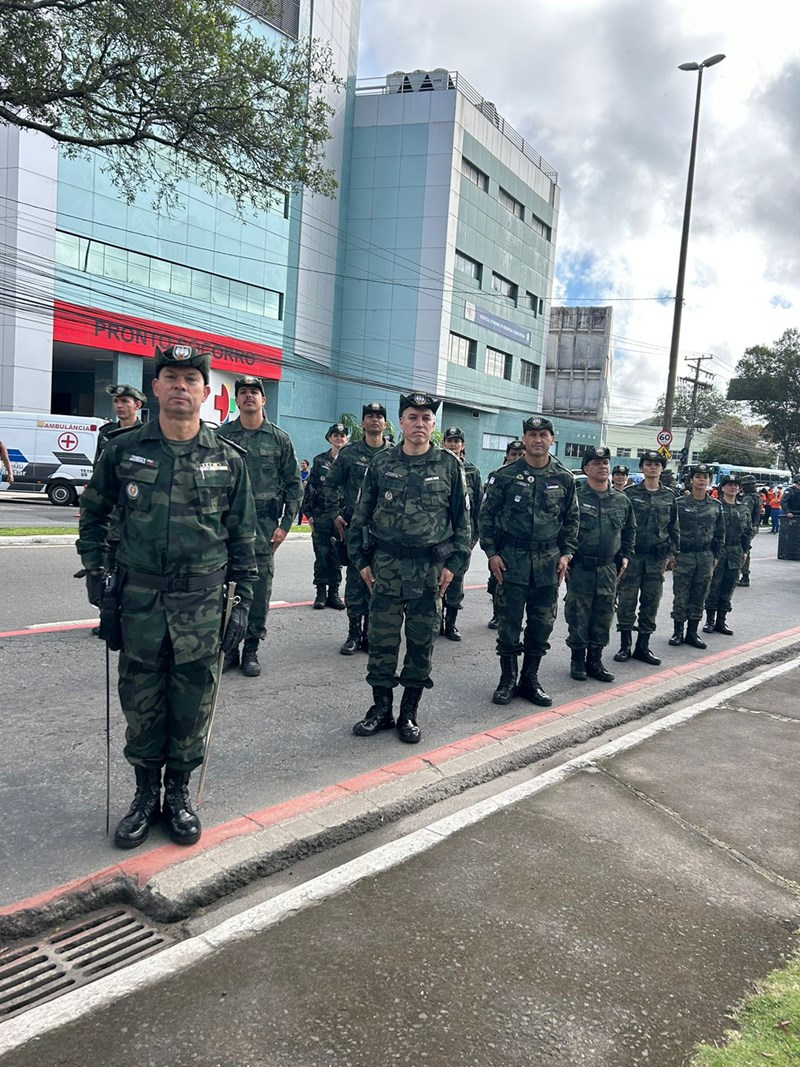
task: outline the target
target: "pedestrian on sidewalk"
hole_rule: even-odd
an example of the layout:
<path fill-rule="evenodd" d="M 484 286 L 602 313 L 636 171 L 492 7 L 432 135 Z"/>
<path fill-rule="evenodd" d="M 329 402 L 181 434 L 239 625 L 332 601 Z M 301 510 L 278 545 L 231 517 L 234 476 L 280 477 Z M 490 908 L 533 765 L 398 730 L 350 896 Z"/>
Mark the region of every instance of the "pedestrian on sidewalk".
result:
<path fill-rule="evenodd" d="M 672 615 L 674 628 L 668 644 L 675 646 L 685 643 L 700 650 L 707 647 L 697 633 L 713 572 L 721 553 L 725 534 L 721 504 L 708 494 L 711 472 L 709 465 L 702 463 L 689 467 L 690 494 L 678 500 L 678 511 L 680 538 L 680 549 L 673 576 L 673 600 Z"/>
<path fill-rule="evenodd" d="M 706 622 L 702 629 L 704 633 L 718 633 L 730 636 L 734 632 L 726 625 L 726 619 L 731 610 L 732 598 L 743 559 L 750 546 L 752 535 L 751 510 L 747 503 L 736 501 L 741 487 L 737 475 L 725 475 L 720 481 L 720 490 L 724 531 L 723 541 L 719 560 L 713 574 L 705 604 Z"/>
<path fill-rule="evenodd" d="M 580 519 L 576 550 L 567 570 L 567 592 L 564 609 L 568 629 L 567 644 L 571 651 L 570 675 L 573 679 L 583 681 L 590 677 L 602 682 L 613 682 L 614 676 L 602 663 L 602 653 L 609 641 L 618 581 L 624 574 L 633 555 L 636 538 L 636 522 L 632 505 L 627 495 L 609 486 L 609 450 L 602 446 L 589 446 L 582 457 L 581 468 L 588 480 L 576 492 Z"/>
<path fill-rule="evenodd" d="M 779 534 L 782 511 L 782 503 L 783 491 L 781 486 L 773 486 L 769 491 L 769 499 L 771 510 L 770 514 L 771 518 L 771 531 L 773 535 Z"/>
<path fill-rule="evenodd" d="M 235 580 L 237 598 L 222 648 L 244 635 L 255 579 L 255 509 L 243 455 L 199 420 L 202 402 L 209 396 L 210 355 L 183 344 L 155 350 L 153 393 L 159 404 L 159 418 L 110 439 L 80 500 L 78 551 L 85 569 L 99 584 L 104 575 L 109 527 L 114 514 L 118 541 L 116 560 L 117 608 L 120 622 L 119 697 L 127 723 L 125 756 L 136 772 L 136 792 L 129 811 L 117 826 L 114 841 L 119 848 L 130 850 L 146 840 L 150 826 L 163 816 L 173 843 L 190 846 L 200 840 L 201 824 L 187 793 L 190 775 L 202 762 L 220 649 L 224 584 Z M 165 768 L 163 804 L 161 797 L 161 768 Z"/>
<path fill-rule="evenodd" d="M 328 475 L 342 447 L 347 444 L 349 434 L 345 424 L 338 422 L 330 426 L 324 438 L 329 442 L 329 449 L 314 457 L 304 493 L 303 507 L 312 529 L 312 542 L 314 553 L 314 569 L 313 576 L 316 592 L 313 608 L 321 611 L 328 607 L 337 610 L 345 610 L 345 604 L 339 594 L 341 582 L 343 559 L 339 552 L 340 541 L 333 524 L 334 515 L 331 509 L 325 505 L 324 486 Z"/>
<path fill-rule="evenodd" d="M 471 544 L 464 471 L 456 456 L 430 443 L 440 400 L 420 391 L 400 396 L 399 421 L 403 434 L 402 443 L 375 456 L 367 469 L 351 525 L 349 553 L 370 595 L 368 684 L 372 687 L 373 703 L 364 718 L 353 726 L 354 734 L 367 737 L 394 726 L 393 691 L 399 683 L 404 689 L 396 725 L 400 741 L 416 744 L 422 737 L 416 716 L 423 689 L 433 687 L 431 675 L 433 647 L 440 623 L 442 599 L 454 577 L 463 575 L 469 559 Z M 406 652 L 399 677 L 397 671 L 401 632 L 405 630 Z"/>

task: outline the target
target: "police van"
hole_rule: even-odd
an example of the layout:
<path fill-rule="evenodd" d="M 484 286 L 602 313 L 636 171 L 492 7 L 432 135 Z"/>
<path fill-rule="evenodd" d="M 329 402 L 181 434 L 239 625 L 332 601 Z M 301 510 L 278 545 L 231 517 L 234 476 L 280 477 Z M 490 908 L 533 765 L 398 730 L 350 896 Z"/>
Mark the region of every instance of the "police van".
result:
<path fill-rule="evenodd" d="M 53 504 L 73 506 L 91 477 L 99 430 L 105 420 L 94 418 L 20 412 L 0 412 L 0 439 L 6 446 L 14 475 L 13 490 L 22 492 L 45 493 Z M 8 489 L 9 485 L 4 481 L 1 488 Z"/>

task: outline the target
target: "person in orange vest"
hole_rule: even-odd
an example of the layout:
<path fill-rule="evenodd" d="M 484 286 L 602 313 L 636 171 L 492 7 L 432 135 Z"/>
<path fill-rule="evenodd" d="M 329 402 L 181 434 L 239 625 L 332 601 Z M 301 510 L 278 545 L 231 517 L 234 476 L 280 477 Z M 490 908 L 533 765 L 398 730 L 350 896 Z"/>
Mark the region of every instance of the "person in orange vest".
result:
<path fill-rule="evenodd" d="M 762 503 L 762 508 L 763 512 L 762 517 L 762 524 L 769 527 L 770 521 L 771 507 L 769 498 L 768 487 L 762 486 L 759 492 Z"/>
<path fill-rule="evenodd" d="M 772 486 L 768 492 L 768 499 L 771 510 L 771 514 L 772 534 L 779 534 L 781 511 L 781 504 L 783 492 L 781 486 Z"/>

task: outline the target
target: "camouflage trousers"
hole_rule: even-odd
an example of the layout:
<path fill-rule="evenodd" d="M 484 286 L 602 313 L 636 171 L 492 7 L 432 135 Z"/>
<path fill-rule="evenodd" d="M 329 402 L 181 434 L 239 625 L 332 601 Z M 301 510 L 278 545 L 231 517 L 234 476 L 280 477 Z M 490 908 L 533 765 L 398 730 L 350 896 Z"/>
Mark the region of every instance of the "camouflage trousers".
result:
<path fill-rule="evenodd" d="M 246 640 L 263 640 L 266 635 L 266 620 L 269 609 L 274 575 L 274 556 L 271 550 L 267 552 L 256 551 L 256 563 L 258 571 L 258 577 L 253 584 L 253 600 L 249 614 L 246 636 Z"/>
<path fill-rule="evenodd" d="M 122 652 L 119 657 L 118 693 L 127 724 L 124 756 L 131 765 L 155 768 L 166 765 L 169 769 L 190 772 L 203 762 L 206 733 L 218 663 L 217 657 L 200 659 L 180 665 L 175 664 L 171 642 L 167 636 L 161 644 L 156 668 L 152 669 Z"/>
<path fill-rule="evenodd" d="M 619 582 L 618 589 L 617 630 L 631 631 L 636 630 L 645 636 L 656 632 L 656 619 L 663 593 L 664 577 L 664 561 L 660 562 L 651 555 L 635 555 L 629 559 L 628 566 Z M 638 627 L 636 621 L 637 598 L 638 602 Z"/>
<path fill-rule="evenodd" d="M 348 619 L 357 619 L 368 614 L 370 610 L 370 596 L 366 585 L 361 577 L 360 572 L 352 563 L 348 561 L 346 570 L 345 593 L 344 597 L 347 610 Z M 351 535 L 349 528 L 346 534 L 348 546 Z"/>
<path fill-rule="evenodd" d="M 338 537 L 331 522 L 315 524 L 312 534 L 312 542 L 314 553 L 314 573 L 313 580 L 315 585 L 329 585 L 338 587 L 341 582 L 341 565 L 337 545 L 331 543 L 331 538 L 335 536 L 338 543 Z"/>
<path fill-rule="evenodd" d="M 705 611 L 712 612 L 729 613 L 732 609 L 732 597 L 737 585 L 739 574 L 738 556 L 728 561 L 723 556 L 713 573 L 708 593 L 705 602 Z"/>
<path fill-rule="evenodd" d="M 438 591 L 440 566 L 419 560 L 399 560 L 377 551 L 372 567 L 376 577 L 371 597 L 368 601 L 369 621 L 368 625 L 369 657 L 366 680 L 370 686 L 393 687 L 432 688 L 431 673 L 434 643 L 439 631 L 441 616 L 441 601 Z M 406 649 L 401 672 L 397 673 L 401 636 L 404 628 Z"/>
<path fill-rule="evenodd" d="M 704 605 L 711 581 L 713 569 L 713 554 L 711 549 L 700 551 L 683 551 L 678 555 L 673 576 L 673 604 L 671 616 L 675 622 L 696 621 L 702 618 Z"/>
<path fill-rule="evenodd" d="M 564 607 L 565 619 L 568 625 L 568 636 L 565 643 L 572 649 L 603 648 L 609 643 L 611 626 L 613 621 L 616 592 L 616 565 L 612 563 L 596 567 L 573 566 L 570 570 Z"/>
<path fill-rule="evenodd" d="M 557 616 L 558 588 L 555 584 L 537 584 L 533 582 L 528 585 L 511 584 L 508 580 L 497 584 L 494 598 L 499 625 L 496 649 L 498 655 L 517 655 L 521 652 L 543 655 L 550 649 L 549 640 Z M 519 641 L 524 615 L 526 620 L 524 642 Z"/>

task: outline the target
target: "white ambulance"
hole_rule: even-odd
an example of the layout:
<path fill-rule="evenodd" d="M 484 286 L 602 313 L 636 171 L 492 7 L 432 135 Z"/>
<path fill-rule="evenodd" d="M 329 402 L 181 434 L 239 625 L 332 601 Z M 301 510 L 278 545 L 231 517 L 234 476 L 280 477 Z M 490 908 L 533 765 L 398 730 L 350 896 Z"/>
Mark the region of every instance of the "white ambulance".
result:
<path fill-rule="evenodd" d="M 0 412 L 0 439 L 6 446 L 14 475 L 13 491 L 45 493 L 53 504 L 73 506 L 91 476 L 99 429 L 105 420 L 94 418 L 19 412 Z M 10 488 L 6 480 L 2 484 L 3 489 Z"/>

